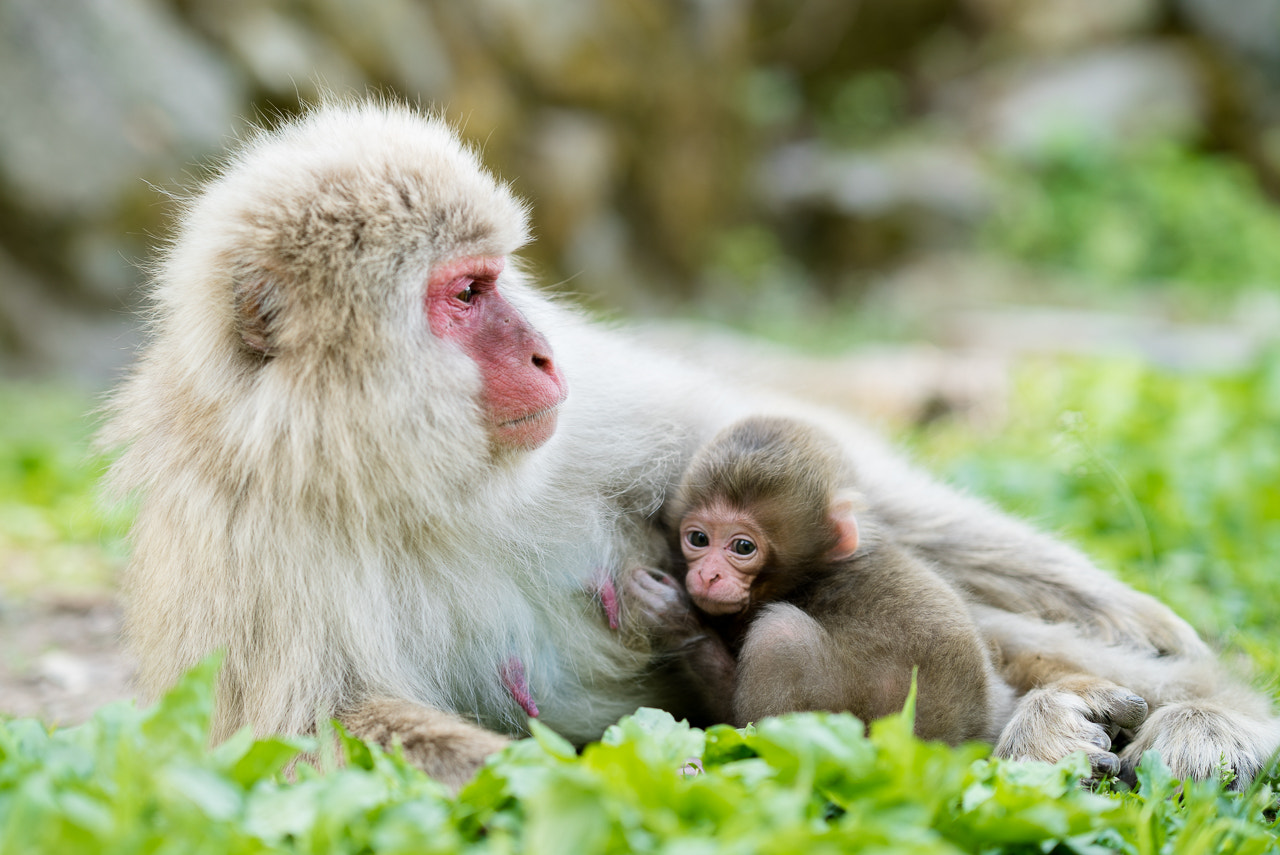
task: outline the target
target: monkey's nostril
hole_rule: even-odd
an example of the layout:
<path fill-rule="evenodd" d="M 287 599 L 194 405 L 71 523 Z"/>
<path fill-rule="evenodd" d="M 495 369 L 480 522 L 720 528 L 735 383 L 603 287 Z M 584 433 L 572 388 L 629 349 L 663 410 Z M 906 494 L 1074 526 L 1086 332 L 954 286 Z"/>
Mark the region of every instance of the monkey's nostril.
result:
<path fill-rule="evenodd" d="M 535 367 L 545 372 L 549 372 L 552 371 L 552 360 L 548 357 L 535 353 L 532 357 L 532 362 Z"/>

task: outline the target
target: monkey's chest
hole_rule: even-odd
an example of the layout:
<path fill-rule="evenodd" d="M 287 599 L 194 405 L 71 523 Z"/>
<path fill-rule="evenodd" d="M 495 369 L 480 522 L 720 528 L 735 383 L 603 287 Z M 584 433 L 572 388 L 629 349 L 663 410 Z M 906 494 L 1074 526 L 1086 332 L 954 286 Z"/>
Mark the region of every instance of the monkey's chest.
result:
<path fill-rule="evenodd" d="M 616 561 L 616 552 L 581 543 L 555 552 L 545 548 L 534 557 L 559 559 L 559 566 L 529 566 L 529 556 L 514 555 L 517 572 L 491 573 L 484 583 L 437 594 L 436 600 L 451 601 L 454 606 L 434 627 L 420 626 L 407 664 L 426 672 L 437 685 L 442 705 L 499 731 L 524 734 L 533 716 L 568 738 L 579 742 L 598 738 L 607 726 L 642 704 L 654 702 L 642 678 L 649 656 L 625 646 L 617 619 L 617 591 L 610 563 Z M 474 565 L 469 572 L 477 579 L 486 569 Z"/>

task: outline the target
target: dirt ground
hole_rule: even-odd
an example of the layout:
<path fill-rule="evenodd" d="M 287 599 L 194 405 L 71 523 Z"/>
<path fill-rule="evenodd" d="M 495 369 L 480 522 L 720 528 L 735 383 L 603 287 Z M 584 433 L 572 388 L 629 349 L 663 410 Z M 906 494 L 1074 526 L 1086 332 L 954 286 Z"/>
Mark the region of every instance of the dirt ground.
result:
<path fill-rule="evenodd" d="M 0 603 L 0 714 L 17 717 L 38 717 L 49 725 L 70 726 L 87 720 L 98 707 L 110 702 L 133 697 L 130 683 L 134 668 L 120 641 L 120 616 L 118 606 L 108 594 L 49 598 L 36 597 L 20 603 Z"/>

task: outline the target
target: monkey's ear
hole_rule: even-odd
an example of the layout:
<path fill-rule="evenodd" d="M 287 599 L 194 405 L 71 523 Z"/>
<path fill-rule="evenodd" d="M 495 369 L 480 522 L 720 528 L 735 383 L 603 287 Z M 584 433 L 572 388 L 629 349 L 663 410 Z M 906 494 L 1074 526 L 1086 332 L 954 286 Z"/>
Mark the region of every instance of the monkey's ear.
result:
<path fill-rule="evenodd" d="M 264 271 L 259 271 L 237 279 L 234 285 L 234 306 L 236 327 L 244 345 L 248 350 L 268 358 L 276 355 L 277 351 L 273 327 L 278 312 L 275 295 L 277 289 L 273 277 Z"/>
<path fill-rule="evenodd" d="M 828 560 L 841 561 L 851 557 L 856 551 L 859 544 L 859 532 L 856 517 L 857 499 L 849 494 L 838 493 L 832 500 L 829 511 L 829 518 L 836 535 L 836 542 L 827 555 Z"/>

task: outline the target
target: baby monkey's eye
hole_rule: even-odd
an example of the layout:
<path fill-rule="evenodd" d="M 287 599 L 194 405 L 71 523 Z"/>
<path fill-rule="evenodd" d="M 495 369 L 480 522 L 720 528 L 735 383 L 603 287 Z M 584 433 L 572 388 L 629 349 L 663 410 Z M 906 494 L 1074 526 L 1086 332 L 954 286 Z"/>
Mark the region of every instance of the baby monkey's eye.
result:
<path fill-rule="evenodd" d="M 740 538 L 734 540 L 731 546 L 733 552 L 741 556 L 748 556 L 752 554 L 756 551 L 756 546 L 750 539 Z"/>
<path fill-rule="evenodd" d="M 696 548 L 704 548 L 708 546 L 710 542 L 708 536 L 704 532 L 697 530 L 692 530 L 686 535 L 686 539 L 689 544 Z"/>

